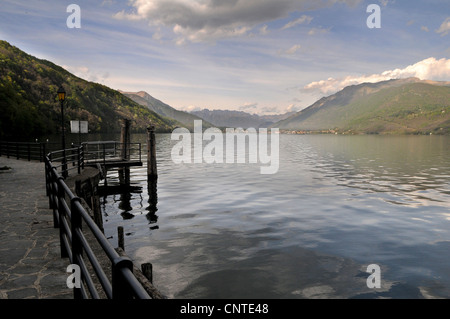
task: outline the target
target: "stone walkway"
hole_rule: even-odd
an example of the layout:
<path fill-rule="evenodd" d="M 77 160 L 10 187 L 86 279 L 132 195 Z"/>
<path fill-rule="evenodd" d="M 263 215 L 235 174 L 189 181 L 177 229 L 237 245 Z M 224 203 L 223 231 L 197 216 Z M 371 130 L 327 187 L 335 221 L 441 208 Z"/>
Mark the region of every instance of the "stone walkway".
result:
<path fill-rule="evenodd" d="M 59 230 L 54 228 L 52 212 L 48 207 L 48 199 L 45 193 L 45 186 L 44 163 L 31 162 L 0 157 L 0 299 L 73 299 L 72 289 L 67 288 L 66 281 L 70 274 L 65 272 L 70 260 L 60 258 Z M 4 169 L 6 165 L 9 169 Z"/>

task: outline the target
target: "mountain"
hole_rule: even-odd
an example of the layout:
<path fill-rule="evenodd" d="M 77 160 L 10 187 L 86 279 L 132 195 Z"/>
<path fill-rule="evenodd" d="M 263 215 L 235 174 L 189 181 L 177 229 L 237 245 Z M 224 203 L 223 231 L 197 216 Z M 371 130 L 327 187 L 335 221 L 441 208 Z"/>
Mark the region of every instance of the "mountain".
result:
<path fill-rule="evenodd" d="M 153 97 L 146 92 L 142 91 L 138 92 L 126 92 L 118 90 L 123 94 L 139 104 L 146 107 L 152 111 L 162 116 L 174 119 L 179 122 L 185 127 L 192 131 L 194 126 L 194 120 L 202 120 L 199 117 L 189 113 L 177 110 L 174 108 Z M 211 127 L 212 125 L 203 121 L 203 127 Z"/>
<path fill-rule="evenodd" d="M 215 126 L 218 127 L 241 128 L 245 129 L 250 128 L 266 128 L 276 122 L 289 116 L 291 113 L 280 115 L 266 115 L 262 116 L 255 114 L 251 114 L 241 111 L 219 110 L 212 110 L 204 109 L 199 111 L 192 111 L 191 113 L 209 122 Z"/>
<path fill-rule="evenodd" d="M 287 118 L 272 125 L 272 127 L 288 130 L 345 132 L 375 134 L 391 133 L 404 134 L 450 134 L 450 82 L 444 82 L 422 81 L 416 78 L 392 80 L 375 83 L 366 83 L 347 87 L 335 94 L 321 99 L 307 108 Z"/>
<path fill-rule="evenodd" d="M 70 120 L 88 120 L 90 132 L 120 132 L 120 118 L 126 118 L 132 120 L 132 130 L 136 132 L 144 132 L 151 122 L 159 132 L 171 132 L 179 123 L 175 120 L 166 118 L 133 101 L 119 92 L 97 83 L 89 82 L 79 78 L 51 62 L 34 57 L 26 53 L 4 41 L 0 41 L 0 138 L 23 137 L 35 137 L 59 132 L 61 125 L 61 116 L 60 103 L 57 98 L 57 90 L 62 84 L 66 91 L 66 98 L 64 105 L 65 127 L 68 128 Z"/>

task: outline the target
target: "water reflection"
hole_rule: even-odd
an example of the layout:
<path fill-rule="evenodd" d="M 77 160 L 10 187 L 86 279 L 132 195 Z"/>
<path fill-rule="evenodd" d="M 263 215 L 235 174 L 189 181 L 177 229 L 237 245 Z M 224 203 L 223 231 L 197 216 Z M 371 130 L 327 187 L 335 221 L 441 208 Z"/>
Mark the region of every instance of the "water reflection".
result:
<path fill-rule="evenodd" d="M 107 216 L 111 214 L 120 214 L 124 221 L 132 219 L 137 215 L 142 214 L 144 210 L 147 211 L 146 216 L 150 224 L 156 224 L 158 220 L 158 216 L 156 215 L 158 198 L 157 193 L 157 180 L 152 180 L 147 183 L 147 200 L 148 206 L 144 208 L 143 186 L 141 182 L 131 181 L 131 175 L 130 168 L 120 168 L 110 172 L 104 182 L 104 186 L 99 186 L 98 189 L 99 195 L 102 199 L 102 205 L 104 213 Z M 158 226 L 153 226 L 149 229 L 158 229 Z M 115 210 L 107 207 L 117 207 Z M 117 172 L 117 177 L 113 175 Z"/>
<path fill-rule="evenodd" d="M 158 216 L 156 215 L 157 209 L 158 211 L 157 205 L 158 201 L 157 190 L 157 181 L 158 180 L 154 179 L 153 180 L 149 180 L 147 184 L 148 198 L 148 202 L 149 206 L 148 206 L 144 209 L 149 212 L 145 215 L 150 225 L 154 225 L 155 226 L 150 226 L 150 229 L 153 230 L 159 229 L 159 225 L 155 225 L 158 221 Z"/>
<path fill-rule="evenodd" d="M 449 187 L 450 170 L 448 158 L 444 158 L 447 137 L 435 139 L 428 137 L 418 137 L 414 139 L 402 137 L 369 137 L 365 136 L 343 137 L 337 136 L 334 140 L 329 138 L 321 140 L 308 140 L 316 152 L 309 155 L 310 160 L 315 162 L 312 171 L 322 173 L 318 178 L 327 179 L 331 178 L 337 180 L 335 185 L 358 189 L 368 193 L 384 193 L 392 195 L 386 201 L 395 205 L 403 205 L 411 207 L 418 207 L 426 205 L 432 202 L 437 205 L 448 207 L 448 199 L 446 195 L 450 195 Z M 427 144 L 427 140 L 434 141 Z"/>
<path fill-rule="evenodd" d="M 450 241 L 450 141 L 449 137 L 319 136 L 280 136 L 280 171 L 274 176 L 259 175 L 259 165 L 221 164 L 196 164 L 174 165 L 170 156 L 172 142 L 169 135 L 157 135 L 159 183 L 147 183 L 146 167 L 131 169 L 129 192 L 105 196 L 104 212 L 109 216 L 104 229 L 114 234 L 116 225 L 125 222 L 128 230 L 127 251 L 137 262 L 153 262 L 156 286 L 167 296 L 201 298 L 255 298 L 260 295 L 270 298 L 366 298 L 414 298 L 434 296 L 450 297 L 449 247 Z M 366 290 L 364 266 L 373 263 L 381 264 L 383 272 L 384 289 L 376 292 Z M 132 215 L 132 219 L 125 220 L 120 213 L 125 211 Z"/>

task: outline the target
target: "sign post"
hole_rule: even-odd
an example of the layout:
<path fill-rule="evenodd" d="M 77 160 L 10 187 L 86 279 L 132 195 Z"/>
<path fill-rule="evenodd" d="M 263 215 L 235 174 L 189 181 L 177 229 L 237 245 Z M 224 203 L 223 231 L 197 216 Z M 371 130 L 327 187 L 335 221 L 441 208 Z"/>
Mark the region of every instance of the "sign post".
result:
<path fill-rule="evenodd" d="M 79 143 L 81 146 L 81 134 L 87 134 L 88 132 L 88 123 L 89 122 L 85 121 L 72 120 L 71 122 L 70 120 L 71 128 L 71 133 L 78 133 L 79 135 Z"/>

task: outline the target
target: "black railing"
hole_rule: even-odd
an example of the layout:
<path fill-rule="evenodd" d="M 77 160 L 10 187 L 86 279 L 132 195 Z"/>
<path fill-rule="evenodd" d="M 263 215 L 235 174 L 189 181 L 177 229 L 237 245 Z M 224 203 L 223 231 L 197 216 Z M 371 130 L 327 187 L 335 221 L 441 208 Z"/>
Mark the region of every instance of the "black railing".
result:
<path fill-rule="evenodd" d="M 54 150 L 60 148 L 60 144 L 56 143 L 26 142 L 12 142 L 0 141 L 0 156 L 5 156 L 9 158 L 22 159 L 27 159 L 28 161 L 35 160 L 42 162 L 44 162 L 45 155 Z"/>
<path fill-rule="evenodd" d="M 69 149 L 54 151 L 48 154 L 49 158 L 53 165 L 64 178 L 70 176 L 72 172 L 76 170 L 79 175 L 81 171 L 87 165 L 95 166 L 98 165 L 106 167 L 106 163 L 115 163 L 119 166 L 120 162 L 132 159 L 138 162 L 141 162 L 142 154 L 141 147 L 141 143 L 131 143 L 125 144 L 112 141 L 113 142 L 88 142 L 84 143 L 80 146 L 74 145 Z"/>
<path fill-rule="evenodd" d="M 86 161 L 93 160 L 104 160 L 116 158 L 125 159 L 129 159 L 133 158 L 137 160 L 141 161 L 142 156 L 141 147 L 141 143 L 121 143 L 113 141 L 103 141 L 99 142 L 88 142 L 82 143 L 86 156 Z"/>
<path fill-rule="evenodd" d="M 79 147 L 75 147 L 68 149 L 55 151 L 48 154 L 50 160 L 53 164 L 56 169 L 60 171 L 63 176 L 65 177 L 69 176 L 69 173 L 74 170 L 77 170 L 77 174 L 80 174 L 82 169 L 84 169 L 85 163 L 84 147 L 80 146 Z"/>
<path fill-rule="evenodd" d="M 100 293 L 110 299 L 152 299 L 133 273 L 133 262 L 128 258 L 120 255 L 112 246 L 83 206 L 80 198 L 75 196 L 67 185 L 64 178 L 59 174 L 49 156 L 45 156 L 46 188 L 49 199 L 49 205 L 53 212 L 54 227 L 60 229 L 61 257 L 68 257 L 71 263 L 79 266 L 81 273 L 81 288 L 74 288 L 74 298 L 88 298 L 97 299 L 101 298 Z M 87 239 L 87 234 L 94 237 L 97 243 L 109 259 L 111 267 L 111 271 L 105 271 L 95 254 L 92 245 L 92 241 Z M 87 225 L 87 232 L 85 236 L 82 225 Z M 100 292 L 96 283 L 100 283 L 101 290 Z M 79 146 L 78 150 L 83 149 Z M 94 271 L 95 275 L 89 269 Z M 52 158 L 56 155 L 52 154 Z"/>

